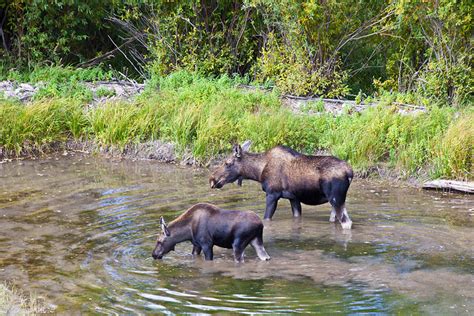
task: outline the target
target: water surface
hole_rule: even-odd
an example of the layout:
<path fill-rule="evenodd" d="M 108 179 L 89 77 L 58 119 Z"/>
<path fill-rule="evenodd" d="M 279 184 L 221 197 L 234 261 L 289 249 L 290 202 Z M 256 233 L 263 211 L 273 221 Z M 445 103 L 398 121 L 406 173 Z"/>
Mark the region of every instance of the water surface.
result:
<path fill-rule="evenodd" d="M 215 248 L 215 261 L 209 262 L 190 256 L 192 248 L 191 243 L 181 243 L 161 261 L 153 261 L 151 254 L 159 227 L 159 217 L 164 216 L 169 222 L 196 202 L 211 202 L 227 209 L 251 209 L 262 217 L 264 208 L 264 194 L 257 183 L 246 181 L 241 188 L 231 184 L 220 190 L 209 190 L 207 180 L 208 170 L 150 162 L 117 161 L 79 157 L 62 157 L 42 160 L 0 163 L 0 279 L 9 281 L 44 298 L 60 312 L 74 312 L 116 314 L 138 314 L 158 312 L 168 314 L 197 313 L 345 313 L 391 313 L 472 314 L 474 310 L 474 203 L 473 196 L 422 191 L 387 182 L 355 180 L 349 192 L 347 206 L 354 224 L 350 232 L 344 231 L 337 225 L 328 222 L 330 210 L 329 204 L 318 206 L 303 206 L 303 218 L 292 219 L 289 202 L 282 199 L 272 222 L 265 222 L 264 238 L 265 246 L 273 260 L 261 263 L 250 246 L 246 251 L 246 263 L 234 264 L 231 250 Z"/>

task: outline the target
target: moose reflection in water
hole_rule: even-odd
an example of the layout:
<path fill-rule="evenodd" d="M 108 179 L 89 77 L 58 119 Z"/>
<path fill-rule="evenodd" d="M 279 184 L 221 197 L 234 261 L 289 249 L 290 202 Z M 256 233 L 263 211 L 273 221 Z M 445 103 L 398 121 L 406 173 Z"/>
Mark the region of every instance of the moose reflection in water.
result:
<path fill-rule="evenodd" d="M 269 260 L 270 257 L 265 250 L 263 244 L 263 224 L 259 217 L 254 212 L 246 211 L 222 210 L 211 204 L 203 203 L 199 203 L 190 208 L 167 226 L 162 217 L 161 224 L 163 233 L 158 239 L 152 254 L 154 259 L 160 259 L 167 253 L 174 249 L 176 244 L 185 241 L 191 241 L 193 245 L 192 255 L 198 255 L 203 251 L 206 260 L 213 260 L 213 245 L 225 248 L 233 249 L 234 259 L 237 262 L 244 262 L 244 251 L 248 244 L 250 243 L 261 260 Z"/>
<path fill-rule="evenodd" d="M 353 172 L 351 167 L 348 163 L 333 156 L 318 156 L 304 155 L 284 146 L 277 146 L 264 153 L 252 153 L 248 152 L 251 142 L 247 140 L 242 146 L 234 145 L 233 152 L 212 174 L 209 179 L 211 188 L 222 188 L 225 184 L 237 181 L 240 186 L 243 179 L 248 179 L 260 182 L 266 194 L 266 208 L 263 219 L 271 219 L 277 207 L 278 200 L 282 198 L 289 199 L 294 217 L 301 217 L 301 203 L 312 205 L 317 205 L 329 202 L 332 207 L 330 221 L 335 223 L 336 217 L 344 229 L 351 229 L 352 223 L 345 207 L 346 195 L 353 177 Z"/>

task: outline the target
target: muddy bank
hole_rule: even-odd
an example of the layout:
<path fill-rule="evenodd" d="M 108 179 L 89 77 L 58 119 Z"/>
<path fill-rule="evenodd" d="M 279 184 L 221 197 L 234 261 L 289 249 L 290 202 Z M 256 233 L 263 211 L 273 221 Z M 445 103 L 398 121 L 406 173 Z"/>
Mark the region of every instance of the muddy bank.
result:
<path fill-rule="evenodd" d="M 195 160 L 184 157 L 178 161 L 176 153 L 175 145 L 169 142 L 153 141 L 137 144 L 132 144 L 126 145 L 123 149 L 117 146 L 107 145 L 102 145 L 96 142 L 90 141 L 84 141 L 70 140 L 65 142 L 56 142 L 41 146 L 37 146 L 25 144 L 19 153 L 0 147 L 0 161 L 7 161 L 17 159 L 34 159 L 54 155 L 59 155 L 66 156 L 74 154 L 97 155 L 107 158 L 142 160 L 155 160 L 163 162 L 172 163 L 180 162 L 184 164 L 195 164 Z"/>
<path fill-rule="evenodd" d="M 121 160 L 147 160 L 198 167 L 203 167 L 212 168 L 218 165 L 227 154 L 221 154 L 210 158 L 206 160 L 200 160 L 193 156 L 191 149 L 187 148 L 183 150 L 178 149 L 176 145 L 170 142 L 156 141 L 152 141 L 136 144 L 129 144 L 122 148 L 115 145 L 105 145 L 92 141 L 69 140 L 65 142 L 56 142 L 38 147 L 30 144 L 25 144 L 20 152 L 8 151 L 0 146 L 0 163 L 3 163 L 14 160 L 46 158 L 52 156 L 72 156 L 77 155 L 96 156 L 108 159 Z M 355 177 L 362 179 L 372 178 L 390 180 L 388 181 L 400 182 L 413 187 L 421 188 L 422 184 L 428 179 L 427 172 L 420 173 L 418 177 L 407 177 L 403 171 L 395 170 L 384 165 L 380 164 L 368 168 L 364 170 L 355 170 Z M 320 150 L 312 154 L 317 155 L 329 155 L 328 151 Z"/>

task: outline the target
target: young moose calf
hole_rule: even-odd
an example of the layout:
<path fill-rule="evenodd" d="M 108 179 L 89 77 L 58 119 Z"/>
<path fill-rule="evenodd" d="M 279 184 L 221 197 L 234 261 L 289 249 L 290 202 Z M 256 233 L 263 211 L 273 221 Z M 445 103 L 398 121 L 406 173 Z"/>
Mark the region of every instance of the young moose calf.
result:
<path fill-rule="evenodd" d="M 213 260 L 213 245 L 225 248 L 233 248 L 234 258 L 236 262 L 243 262 L 244 250 L 250 242 L 261 260 L 269 260 L 270 257 L 265 250 L 263 244 L 263 224 L 259 217 L 253 212 L 247 211 L 222 210 L 214 205 L 205 203 L 200 203 L 193 206 L 167 226 L 162 217 L 161 223 L 163 234 L 159 236 L 152 254 L 154 259 L 161 259 L 164 255 L 173 250 L 176 244 L 185 241 L 191 241 L 193 245 L 192 255 L 199 254 L 203 251 L 206 260 Z"/>

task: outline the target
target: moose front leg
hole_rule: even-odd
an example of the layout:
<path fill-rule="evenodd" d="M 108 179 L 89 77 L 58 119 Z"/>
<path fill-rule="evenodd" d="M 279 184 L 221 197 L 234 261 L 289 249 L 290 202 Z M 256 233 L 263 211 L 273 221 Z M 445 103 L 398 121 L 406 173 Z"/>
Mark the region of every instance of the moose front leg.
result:
<path fill-rule="evenodd" d="M 300 217 L 302 212 L 301 204 L 298 200 L 294 199 L 290 199 L 291 208 L 292 208 L 293 217 Z"/>
<path fill-rule="evenodd" d="M 206 260 L 213 260 L 213 245 L 206 245 L 201 247 L 204 253 L 205 259 Z"/>
<path fill-rule="evenodd" d="M 234 261 L 238 263 L 243 262 L 244 262 L 244 247 L 239 239 L 236 239 L 233 243 L 232 248 L 233 246 Z"/>
<path fill-rule="evenodd" d="M 268 220 L 272 218 L 275 211 L 277 207 L 278 201 L 280 197 L 280 194 L 271 193 L 267 193 L 266 198 L 266 209 L 264 215 L 264 219 Z"/>

